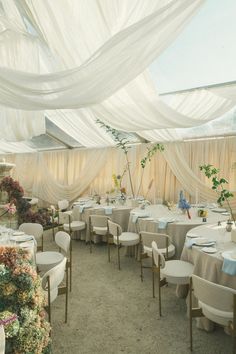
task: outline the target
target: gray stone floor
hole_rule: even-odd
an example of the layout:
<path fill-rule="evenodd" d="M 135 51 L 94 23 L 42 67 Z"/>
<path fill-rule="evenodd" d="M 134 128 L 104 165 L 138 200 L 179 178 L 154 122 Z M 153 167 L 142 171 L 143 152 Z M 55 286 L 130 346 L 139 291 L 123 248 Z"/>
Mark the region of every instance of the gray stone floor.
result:
<path fill-rule="evenodd" d="M 64 296 L 59 296 L 53 304 L 52 313 L 52 326 L 53 354 L 117 354 L 121 353 L 130 354 L 140 353 L 145 354 L 189 354 L 189 323 L 186 314 L 186 304 L 184 299 L 178 299 L 175 295 L 175 287 L 170 285 L 162 289 L 163 316 L 159 319 L 158 310 L 158 300 L 152 298 L 151 287 L 151 274 L 149 270 L 145 271 L 144 283 L 140 282 L 140 265 L 135 259 L 121 255 L 121 272 L 117 267 L 117 257 L 116 248 L 112 249 L 112 261 L 109 265 L 107 258 L 107 250 L 105 245 L 94 245 L 92 254 L 89 253 L 89 247 L 82 241 L 73 240 L 73 288 L 69 298 L 69 316 L 68 323 L 64 324 Z M 225 334 L 221 327 L 210 333 L 197 329 L 194 322 L 194 354 L 230 354 L 232 347 L 231 338 Z M 49 231 L 45 238 L 45 250 L 55 248 Z"/>

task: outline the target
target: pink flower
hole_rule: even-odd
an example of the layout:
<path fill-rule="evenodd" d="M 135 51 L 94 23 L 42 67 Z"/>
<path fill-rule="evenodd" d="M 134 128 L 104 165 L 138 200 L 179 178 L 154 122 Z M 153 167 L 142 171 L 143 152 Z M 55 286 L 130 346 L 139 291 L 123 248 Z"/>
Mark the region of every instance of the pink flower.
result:
<path fill-rule="evenodd" d="M 16 212 L 16 207 L 14 203 L 8 203 L 4 205 L 4 208 L 9 214 L 14 215 Z"/>

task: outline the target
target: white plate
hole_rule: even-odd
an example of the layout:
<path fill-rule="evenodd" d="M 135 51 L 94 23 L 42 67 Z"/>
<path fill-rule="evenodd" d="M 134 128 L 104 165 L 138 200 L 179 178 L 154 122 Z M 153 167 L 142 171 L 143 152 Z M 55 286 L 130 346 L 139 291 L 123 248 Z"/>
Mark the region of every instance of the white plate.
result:
<path fill-rule="evenodd" d="M 34 236 L 28 235 L 22 235 L 18 236 L 10 236 L 10 240 L 18 242 L 23 242 L 35 239 L 32 237 Z"/>
<path fill-rule="evenodd" d="M 214 212 L 219 212 L 217 213 L 227 212 L 227 210 L 223 208 L 212 208 L 214 209 L 210 209 Z"/>
<path fill-rule="evenodd" d="M 210 240 L 206 238 L 198 238 L 200 239 L 196 239 L 196 241 L 194 243 L 195 245 L 200 246 L 210 246 L 215 244 L 215 241 L 214 240 Z"/>
<path fill-rule="evenodd" d="M 226 259 L 233 260 L 231 261 L 236 261 L 236 250 L 232 250 L 234 251 L 228 251 L 222 252 L 222 257 Z"/>
<path fill-rule="evenodd" d="M 199 238 L 199 235 L 190 234 L 186 236 L 189 238 Z"/>
<path fill-rule="evenodd" d="M 16 231 L 11 234 L 14 236 L 20 236 L 26 234 L 24 232 L 20 231 Z"/>
<path fill-rule="evenodd" d="M 215 248 L 213 247 L 212 247 L 203 247 L 202 250 L 203 252 L 208 253 L 215 253 L 219 251 Z"/>

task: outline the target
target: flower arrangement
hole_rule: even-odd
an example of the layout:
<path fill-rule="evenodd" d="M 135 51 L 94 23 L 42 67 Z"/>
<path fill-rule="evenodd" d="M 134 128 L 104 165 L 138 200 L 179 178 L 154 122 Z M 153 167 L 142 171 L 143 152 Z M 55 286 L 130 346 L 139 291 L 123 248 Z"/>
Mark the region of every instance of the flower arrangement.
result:
<path fill-rule="evenodd" d="M 32 211 L 30 203 L 25 199 L 23 198 L 24 192 L 23 188 L 20 185 L 18 181 L 13 180 L 11 176 L 5 176 L 0 183 L 0 191 L 7 192 L 8 196 L 9 203 L 3 207 L 7 210 L 1 216 L 6 215 L 4 214 L 8 213 L 12 215 L 17 211 L 19 224 L 26 222 L 40 223 L 44 226 L 50 222 L 50 218 L 46 213 L 40 212 L 36 212 Z"/>
<path fill-rule="evenodd" d="M 43 307 L 45 303 L 45 299 L 41 285 L 41 280 L 37 273 L 35 268 L 32 263 L 31 255 L 27 250 L 11 247 L 0 247 L 0 324 L 4 326 L 6 338 L 6 354 L 22 354 L 31 353 L 38 354 L 45 353 L 50 353 L 51 340 L 49 335 L 50 331 L 50 325 L 45 319 L 45 313 Z"/>
<path fill-rule="evenodd" d="M 182 211 L 186 211 L 185 210 L 187 211 L 188 218 L 191 219 L 191 214 L 190 216 L 189 210 L 191 207 L 190 203 L 188 203 L 184 197 L 182 189 L 180 192 L 178 206 Z"/>

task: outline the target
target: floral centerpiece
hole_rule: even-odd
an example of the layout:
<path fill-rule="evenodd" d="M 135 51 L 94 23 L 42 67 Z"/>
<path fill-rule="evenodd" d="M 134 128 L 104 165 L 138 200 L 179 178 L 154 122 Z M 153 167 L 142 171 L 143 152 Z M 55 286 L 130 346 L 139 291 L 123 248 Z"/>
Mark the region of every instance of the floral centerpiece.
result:
<path fill-rule="evenodd" d="M 13 180 L 13 178 L 9 176 L 4 177 L 0 183 L 0 191 L 7 193 L 9 203 L 4 206 L 4 207 L 8 208 L 7 212 L 12 215 L 17 211 L 18 219 L 19 224 L 26 222 L 30 222 L 39 223 L 44 226 L 50 222 L 50 219 L 47 213 L 39 212 L 34 212 L 31 208 L 30 204 L 24 197 L 23 199 L 24 194 L 24 190 L 20 185 L 18 181 Z M 1 215 L 2 217 L 5 213 Z"/>
<path fill-rule="evenodd" d="M 50 353 L 51 340 L 49 335 L 50 331 L 50 325 L 45 319 L 45 313 L 43 307 L 46 303 L 41 285 L 41 280 L 37 273 L 35 268 L 32 263 L 31 255 L 27 250 L 11 247 L 0 247 L 0 325 L 4 325 L 6 340 L 6 354 L 28 354 L 32 353 L 37 354 L 45 353 Z"/>
<path fill-rule="evenodd" d="M 186 199 L 184 197 L 182 189 L 180 192 L 178 206 L 182 211 L 183 212 L 187 212 L 188 218 L 191 219 L 191 216 L 189 210 L 191 207 L 190 203 L 186 201 Z"/>

